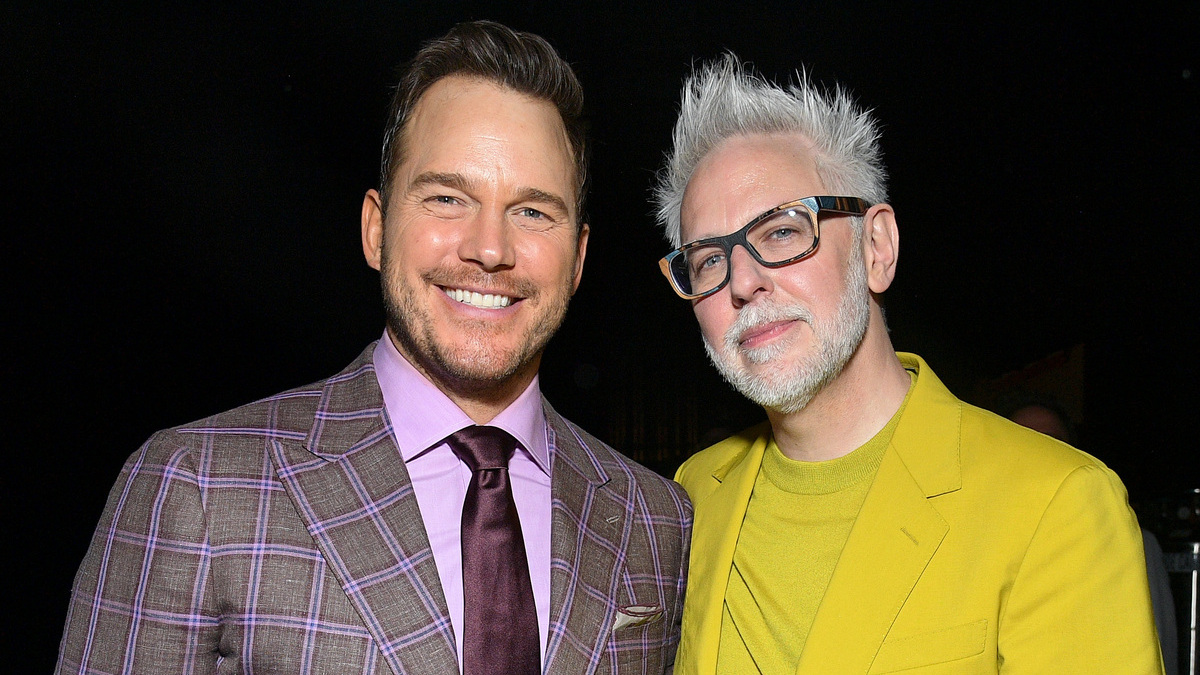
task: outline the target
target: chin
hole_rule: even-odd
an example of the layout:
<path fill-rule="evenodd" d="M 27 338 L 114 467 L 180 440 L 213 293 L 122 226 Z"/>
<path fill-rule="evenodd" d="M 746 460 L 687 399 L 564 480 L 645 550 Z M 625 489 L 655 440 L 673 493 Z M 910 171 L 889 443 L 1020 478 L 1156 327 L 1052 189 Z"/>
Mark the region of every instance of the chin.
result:
<path fill-rule="evenodd" d="M 491 347 L 454 350 L 450 353 L 439 353 L 435 358 L 443 371 L 458 380 L 466 381 L 497 382 L 509 379 L 528 365 L 530 359 L 521 357 L 515 353 L 499 354 Z"/>

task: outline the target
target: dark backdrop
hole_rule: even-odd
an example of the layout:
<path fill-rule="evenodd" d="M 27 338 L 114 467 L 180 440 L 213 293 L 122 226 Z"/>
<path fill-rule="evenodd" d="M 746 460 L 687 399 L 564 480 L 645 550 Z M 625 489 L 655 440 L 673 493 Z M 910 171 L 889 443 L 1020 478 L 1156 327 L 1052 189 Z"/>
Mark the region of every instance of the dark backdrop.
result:
<path fill-rule="evenodd" d="M 388 90 L 396 65 L 460 19 L 491 18 L 544 35 L 575 65 L 585 87 L 594 141 L 591 242 L 583 285 L 543 368 L 543 388 L 562 413 L 663 471 L 711 435 L 756 421 L 761 414 L 727 389 L 706 364 L 689 308 L 671 293 L 654 264 L 666 248 L 652 224 L 647 191 L 666 145 L 680 83 L 693 61 L 731 48 L 771 77 L 786 78 L 803 65 L 820 83 L 842 83 L 879 114 L 902 238 L 899 277 L 886 299 L 896 346 L 922 354 L 953 390 L 968 398 L 984 382 L 1075 345 L 1086 345 L 1081 445 L 1119 470 L 1138 505 L 1170 501 L 1198 484 L 1194 437 L 1196 222 L 1200 4 L 1192 0 L 1069 11 L 1054 4 L 841 2 L 601 4 L 561 8 L 558 2 L 467 3 L 445 8 L 381 2 L 258 4 L 253 8 L 153 8 L 115 3 L 7 3 L 0 11 L 4 278 L 5 520 L 10 596 L 6 661 L 45 672 L 51 665 L 74 573 L 120 465 L 150 433 L 334 373 L 382 331 L 376 276 L 361 260 L 358 217 L 363 190 L 373 186 Z"/>

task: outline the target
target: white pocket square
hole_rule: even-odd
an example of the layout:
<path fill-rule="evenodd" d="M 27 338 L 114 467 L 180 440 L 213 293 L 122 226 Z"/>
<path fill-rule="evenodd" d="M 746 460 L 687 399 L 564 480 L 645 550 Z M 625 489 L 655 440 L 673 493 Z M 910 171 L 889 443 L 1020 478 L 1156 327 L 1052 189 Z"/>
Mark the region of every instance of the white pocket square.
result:
<path fill-rule="evenodd" d="M 648 624 L 662 617 L 663 611 L 659 605 L 634 605 L 626 607 L 621 607 L 617 609 L 613 630 L 618 630 L 629 627 L 636 627 Z"/>

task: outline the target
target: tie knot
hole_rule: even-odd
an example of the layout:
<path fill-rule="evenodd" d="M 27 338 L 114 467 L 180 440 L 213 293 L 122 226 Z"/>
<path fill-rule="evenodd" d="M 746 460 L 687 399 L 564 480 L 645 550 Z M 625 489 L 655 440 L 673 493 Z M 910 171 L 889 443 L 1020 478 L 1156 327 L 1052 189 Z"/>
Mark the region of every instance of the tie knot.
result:
<path fill-rule="evenodd" d="M 507 432 L 496 427 L 486 426 L 472 426 L 463 429 L 447 437 L 447 442 L 458 457 L 473 471 L 492 469 L 507 468 L 516 446 L 516 439 Z"/>

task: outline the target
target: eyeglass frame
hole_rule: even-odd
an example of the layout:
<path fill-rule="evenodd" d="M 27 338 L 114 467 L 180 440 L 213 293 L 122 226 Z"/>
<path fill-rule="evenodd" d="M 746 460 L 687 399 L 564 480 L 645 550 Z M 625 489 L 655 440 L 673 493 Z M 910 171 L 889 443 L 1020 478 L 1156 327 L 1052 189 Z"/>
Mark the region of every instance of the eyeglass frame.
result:
<path fill-rule="evenodd" d="M 732 263 L 728 264 L 724 280 L 712 289 L 700 294 L 686 294 L 679 288 L 671 272 L 671 264 L 676 257 L 695 247 L 719 245 L 727 257 L 731 259 L 734 246 L 741 245 L 759 265 L 769 268 L 777 268 L 796 262 L 813 254 L 819 245 L 820 235 L 819 215 L 822 211 L 861 218 L 873 206 L 859 197 L 831 196 L 810 196 L 786 202 L 757 216 L 737 231 L 726 235 L 696 240 L 678 247 L 659 260 L 660 269 L 677 295 L 686 300 L 698 300 L 718 292 L 728 284 L 732 273 Z M 813 217 L 813 242 L 809 249 L 800 254 L 778 262 L 766 262 L 749 241 L 746 234 L 764 220 L 782 211 L 799 205 L 805 206 Z"/>

